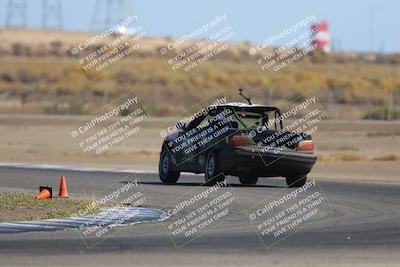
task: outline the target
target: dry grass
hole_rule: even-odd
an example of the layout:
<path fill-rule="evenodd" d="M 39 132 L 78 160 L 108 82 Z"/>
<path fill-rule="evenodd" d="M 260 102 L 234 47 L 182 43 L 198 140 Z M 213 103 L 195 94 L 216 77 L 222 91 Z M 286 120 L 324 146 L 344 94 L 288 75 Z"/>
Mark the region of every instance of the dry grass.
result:
<path fill-rule="evenodd" d="M 400 157 L 396 155 L 384 155 L 386 156 L 375 157 L 374 160 L 377 161 L 400 161 Z"/>
<path fill-rule="evenodd" d="M 0 221 L 31 220 L 35 220 L 70 217 L 74 214 L 78 213 L 79 210 L 84 210 L 92 202 L 89 200 L 63 199 L 56 198 L 41 200 L 36 200 L 34 196 L 22 193 L 0 193 L 0 215 L 1 213 Z M 92 212 L 97 213 L 96 209 Z"/>
<path fill-rule="evenodd" d="M 287 102 L 311 90 L 319 97 L 319 101 L 325 105 L 330 98 L 333 103 L 341 105 L 340 109 L 349 110 L 341 113 L 330 110 L 331 114 L 339 114 L 340 118 L 361 118 L 387 104 L 388 91 L 400 84 L 400 66 L 391 61 L 398 57 L 369 61 L 339 54 L 306 56 L 303 60 L 289 67 L 287 72 L 262 72 L 248 53 L 249 44 L 232 45 L 227 56 L 203 65 L 192 75 L 171 69 L 159 55 L 159 48 L 167 44 L 168 40 L 147 38 L 142 42 L 142 55 L 125 59 L 98 79 L 87 81 L 77 61 L 66 53 L 71 47 L 89 38 L 89 33 L 69 33 L 53 31 L 15 30 L 0 30 L 0 56 L 3 64 L 0 65 L 0 111 L 61 114 L 89 114 L 103 105 L 104 101 L 114 99 L 128 91 L 134 91 L 145 104 L 150 114 L 166 116 L 177 113 L 221 89 L 232 100 L 237 100 L 237 87 L 249 88 L 251 95 L 261 103 L 267 103 L 271 99 L 274 103 Z M 20 42 L 20 50 L 12 52 L 12 46 Z M 394 102 L 400 102 L 399 94 Z M 352 109 L 359 113 L 352 115 Z M 59 51 L 53 51 L 55 46 Z M 267 89 L 271 89 L 271 95 Z"/>
<path fill-rule="evenodd" d="M 387 155 L 376 157 L 365 157 L 357 155 L 347 154 L 330 154 L 332 155 L 327 155 L 319 156 L 318 159 L 319 162 L 327 163 L 344 162 L 361 162 L 376 161 L 380 161 L 393 162 L 400 161 L 400 157 L 399 157 L 395 155 Z"/>

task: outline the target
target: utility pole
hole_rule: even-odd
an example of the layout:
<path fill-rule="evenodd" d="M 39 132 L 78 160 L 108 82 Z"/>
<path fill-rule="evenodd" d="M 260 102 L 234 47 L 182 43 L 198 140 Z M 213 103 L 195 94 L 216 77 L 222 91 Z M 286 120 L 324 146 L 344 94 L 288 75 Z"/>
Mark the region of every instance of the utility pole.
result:
<path fill-rule="evenodd" d="M 397 116 L 396 115 L 398 112 L 397 108 L 396 110 L 396 105 L 395 100 L 398 95 L 400 92 L 400 84 L 398 84 L 392 88 L 388 93 L 388 105 L 387 109 L 386 120 L 390 120 L 393 119 L 393 115 Z"/>
<path fill-rule="evenodd" d="M 96 0 L 95 5 L 94 11 L 92 19 L 91 31 L 101 32 L 116 25 L 128 15 L 133 15 L 134 13 L 132 1 L 122 0 Z"/>
<path fill-rule="evenodd" d="M 106 29 L 111 27 L 115 16 L 116 15 L 115 10 L 115 9 L 119 9 L 123 7 L 121 5 L 120 7 L 121 1 L 111 0 L 96 0 L 95 7 L 92 20 L 92 30 L 97 31 L 102 31 Z"/>
<path fill-rule="evenodd" d="M 370 45 L 369 49 L 371 53 L 374 52 L 375 52 L 374 41 L 375 43 L 374 28 L 374 17 L 379 8 L 376 7 L 372 9 L 371 9 L 370 13 L 369 22 L 369 43 L 370 41 L 369 47 Z"/>
<path fill-rule="evenodd" d="M 61 0 L 43 0 L 42 25 L 43 29 L 55 28 L 56 29 L 62 29 L 63 27 L 62 7 L 62 3 Z"/>
<path fill-rule="evenodd" d="M 388 121 L 392 119 L 392 112 L 394 105 L 394 89 L 393 89 L 388 92 L 388 108 L 386 116 L 386 120 L 388 120 Z"/>
<path fill-rule="evenodd" d="M 8 0 L 6 17 L 6 21 L 5 23 L 6 27 L 14 27 L 25 28 L 27 25 L 26 8 L 27 10 L 27 1 L 25 0 Z"/>
<path fill-rule="evenodd" d="M 267 88 L 268 92 L 267 94 L 268 98 L 268 105 L 272 105 L 273 91 L 271 87 L 269 87 Z"/>

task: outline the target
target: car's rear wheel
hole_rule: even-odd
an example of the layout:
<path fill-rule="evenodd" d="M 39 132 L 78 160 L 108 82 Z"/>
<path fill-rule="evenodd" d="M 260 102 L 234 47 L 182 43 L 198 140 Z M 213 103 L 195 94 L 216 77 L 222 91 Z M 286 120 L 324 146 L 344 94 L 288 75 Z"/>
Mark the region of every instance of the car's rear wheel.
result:
<path fill-rule="evenodd" d="M 175 184 L 179 178 L 180 174 L 180 172 L 176 171 L 173 170 L 173 162 L 171 158 L 171 157 L 167 151 L 163 149 L 160 156 L 159 167 L 159 176 L 161 181 L 165 184 Z"/>
<path fill-rule="evenodd" d="M 287 176 L 286 178 L 286 182 L 289 187 L 300 187 L 304 185 L 306 183 L 307 179 L 307 175 L 295 175 L 291 176 Z"/>
<path fill-rule="evenodd" d="M 205 180 L 207 185 L 213 185 L 224 180 L 224 176 L 221 172 L 221 171 L 218 160 L 218 152 L 216 151 L 212 151 L 208 153 L 206 162 L 205 167 Z"/>
<path fill-rule="evenodd" d="M 250 175 L 247 175 L 243 176 L 239 176 L 239 180 L 242 185 L 255 185 L 257 183 L 258 179 L 258 178 L 259 177 Z"/>

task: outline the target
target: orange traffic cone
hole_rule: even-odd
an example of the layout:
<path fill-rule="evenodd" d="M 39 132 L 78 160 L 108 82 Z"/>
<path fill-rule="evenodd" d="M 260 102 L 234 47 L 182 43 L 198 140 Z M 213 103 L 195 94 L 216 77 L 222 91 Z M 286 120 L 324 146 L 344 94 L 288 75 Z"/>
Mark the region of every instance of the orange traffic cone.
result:
<path fill-rule="evenodd" d="M 40 187 L 40 192 L 36 197 L 36 199 L 41 200 L 45 199 L 52 198 L 52 188 L 48 187 Z"/>
<path fill-rule="evenodd" d="M 68 196 L 67 185 L 65 176 L 62 176 L 61 179 L 60 184 L 59 197 L 62 198 L 68 198 Z"/>

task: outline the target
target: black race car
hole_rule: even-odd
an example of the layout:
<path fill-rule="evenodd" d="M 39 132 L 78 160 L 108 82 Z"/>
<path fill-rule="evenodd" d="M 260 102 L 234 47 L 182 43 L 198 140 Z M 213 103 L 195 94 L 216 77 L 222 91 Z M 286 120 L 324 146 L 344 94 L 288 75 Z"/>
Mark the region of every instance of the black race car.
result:
<path fill-rule="evenodd" d="M 300 187 L 306 182 L 307 176 L 317 159 L 314 150 L 314 146 L 311 136 L 305 133 L 300 133 L 284 131 L 279 108 L 252 104 L 250 99 L 244 96 L 240 90 L 240 95 L 246 98 L 248 103 L 230 103 L 219 105 L 209 106 L 197 114 L 188 124 L 181 121 L 176 124 L 175 131 L 165 138 L 160 155 L 159 168 L 159 175 L 162 182 L 166 184 L 176 184 L 181 172 L 204 173 L 206 182 L 211 185 L 223 180 L 225 175 L 238 176 L 241 183 L 247 185 L 255 185 L 259 177 L 273 177 L 280 176 L 285 177 L 289 187 Z"/>

